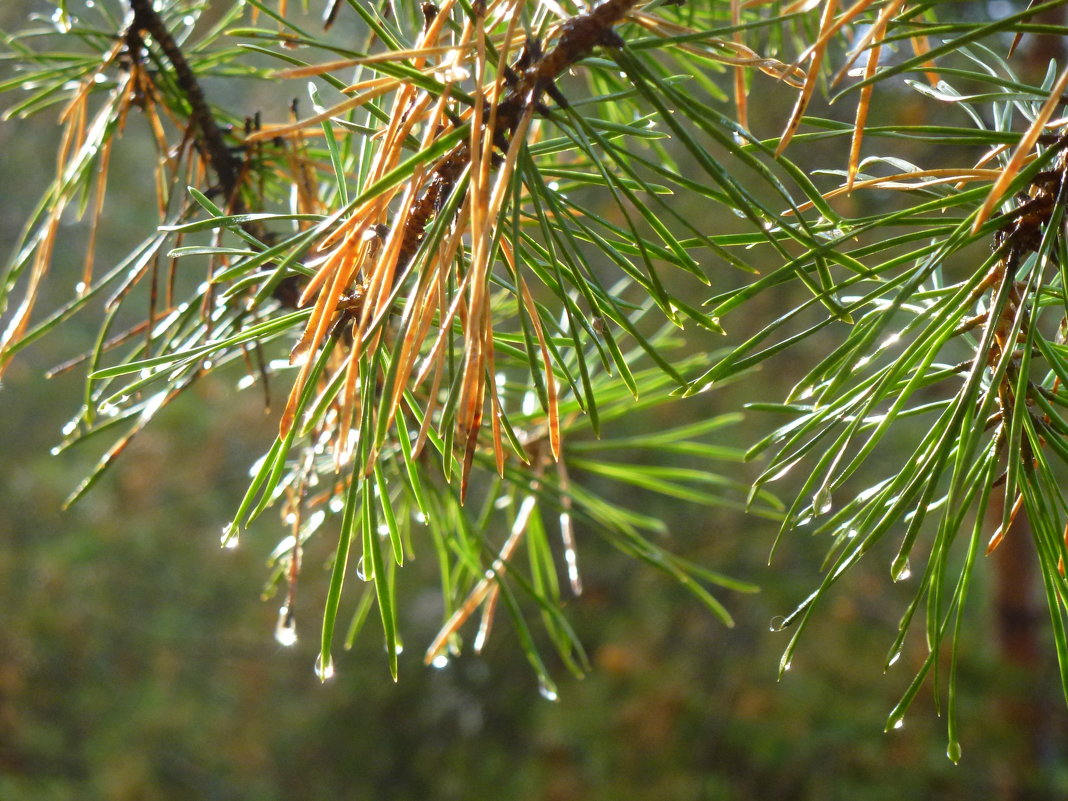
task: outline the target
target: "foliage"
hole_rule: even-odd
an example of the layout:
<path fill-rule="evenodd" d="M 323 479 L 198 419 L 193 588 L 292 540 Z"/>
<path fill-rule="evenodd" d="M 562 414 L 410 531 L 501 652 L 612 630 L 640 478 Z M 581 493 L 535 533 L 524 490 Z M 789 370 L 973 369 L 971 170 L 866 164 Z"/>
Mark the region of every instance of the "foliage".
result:
<path fill-rule="evenodd" d="M 1068 683 L 1064 561 L 1067 506 L 1057 478 L 1066 448 L 1066 248 L 1063 221 L 1067 139 L 1057 115 L 1068 80 L 1063 64 L 1033 83 L 1004 56 L 1021 34 L 1062 32 L 1031 20 L 1055 1 L 989 20 L 979 4 L 878 1 L 671 3 L 608 0 L 591 9 L 558 2 L 329 3 L 327 25 L 358 19 L 367 43 L 309 29 L 298 12 L 249 0 L 227 6 L 136 0 L 58 9 L 5 41 L 20 72 L 0 89 L 22 91 L 9 116 L 61 107 L 62 135 L 55 178 L 17 245 L 0 292 L 13 307 L 0 347 L 2 363 L 79 311 L 103 306 L 104 325 L 83 363 L 89 379 L 63 446 L 112 437 L 96 471 L 70 497 L 76 502 L 157 413 L 207 374 L 244 364 L 243 386 L 290 383 L 277 434 L 222 540 L 228 546 L 269 506 L 278 505 L 290 534 L 275 550 L 275 579 L 288 587 L 277 636 L 292 641 L 294 599 L 305 540 L 322 529 L 338 537 L 325 603 L 318 674 L 329 677 L 336 640 L 350 644 L 377 605 L 391 671 L 397 677 L 399 568 L 419 549 L 432 549 L 439 563 L 444 618 L 425 660 L 439 663 L 458 651 L 462 627 L 481 609 L 474 649 L 482 646 L 502 601 L 547 697 L 557 693 L 528 621 L 536 616 L 564 665 L 581 674 L 588 661 L 561 609 L 560 561 L 572 592 L 581 592 L 576 524 L 676 578 L 726 623 L 731 616 L 709 587 L 750 588 L 665 550 L 658 520 L 604 500 L 594 488 L 606 480 L 696 503 L 737 505 L 828 541 L 824 581 L 781 626 L 795 628 L 781 665 L 787 670 L 800 634 L 836 580 L 890 535 L 899 541 L 890 577 L 918 576 L 887 663 L 894 663 L 919 611 L 930 652 L 887 724 L 896 726 L 928 676 L 947 687 L 950 757 L 957 758 L 955 667 L 961 616 L 983 542 L 982 520 L 995 487 L 1009 498 L 989 553 L 1022 509 L 1031 521 L 1066 691 Z M 632 437 L 615 437 L 612 423 L 634 409 L 678 403 L 739 378 L 811 341 L 825 350 L 782 402 L 752 405 L 788 418 L 744 454 L 710 440 L 735 414 Z M 159 228 L 102 276 L 94 267 L 95 236 L 106 216 L 109 165 L 134 112 L 145 119 L 154 146 Z M 210 80 L 264 84 L 307 78 L 311 117 L 293 100 L 286 123 L 236 117 L 207 103 Z M 38 320 L 32 314 L 67 209 L 90 217 L 84 276 L 71 301 Z M 879 96 L 900 93 L 901 82 L 937 109 L 938 124 L 868 124 Z M 796 100 L 771 140 L 750 132 L 754 96 L 785 84 Z M 825 141 L 849 143 L 846 163 L 814 172 L 792 154 Z M 365 584 L 343 639 L 337 632 L 349 564 Z M 769 456 L 752 487 L 716 464 Z M 711 202 L 730 220 L 719 233 L 679 209 Z M 803 471 L 782 506 L 765 485 Z M 857 102 L 847 121 L 820 105 L 820 96 Z M 909 162 L 918 142 L 933 148 L 938 168 Z M 753 317 L 765 296 L 780 309 L 772 320 Z M 658 463 L 673 452 L 694 459 L 694 469 Z M 702 332 L 727 333 L 723 350 L 706 347 Z M 639 466 L 612 457 L 638 454 Z"/>

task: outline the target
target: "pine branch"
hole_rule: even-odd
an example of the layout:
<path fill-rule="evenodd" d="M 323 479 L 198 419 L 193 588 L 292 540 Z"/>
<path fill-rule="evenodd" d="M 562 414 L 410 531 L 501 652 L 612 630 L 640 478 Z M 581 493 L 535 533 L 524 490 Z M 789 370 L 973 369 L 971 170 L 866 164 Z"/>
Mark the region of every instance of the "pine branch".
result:
<path fill-rule="evenodd" d="M 158 43 L 174 70 L 176 81 L 186 97 L 191 109 L 190 120 L 199 132 L 198 142 L 219 180 L 219 188 L 228 203 L 234 204 L 235 211 L 240 207 L 238 192 L 240 181 L 241 165 L 225 142 L 223 134 L 213 115 L 200 85 L 180 48 L 171 35 L 163 20 L 153 7 L 152 0 L 130 0 L 133 19 L 126 33 L 127 46 L 132 59 L 138 60 L 144 47 L 142 35 L 147 32 Z"/>
<path fill-rule="evenodd" d="M 505 77 L 511 85 L 509 91 L 484 118 L 494 122 L 491 130 L 488 125 L 484 136 L 491 137 L 501 151 L 506 152 L 508 147 L 505 135 L 513 136 L 524 110 L 532 107 L 548 114 L 540 98 L 546 94 L 563 107 L 567 105 L 566 100 L 556 87 L 555 80 L 575 63 L 586 57 L 598 46 L 620 47 L 623 43 L 613 29 L 640 0 L 607 0 L 594 9 L 566 20 L 561 26 L 562 34 L 551 50 L 542 56 L 538 43 L 531 40 L 512 66 L 506 69 Z M 396 270 L 398 275 L 417 252 L 432 214 L 443 206 L 457 181 L 470 162 L 469 142 L 464 141 L 441 157 L 431 170 L 429 179 L 404 223 L 404 233 Z M 482 10 L 476 5 L 476 14 Z"/>

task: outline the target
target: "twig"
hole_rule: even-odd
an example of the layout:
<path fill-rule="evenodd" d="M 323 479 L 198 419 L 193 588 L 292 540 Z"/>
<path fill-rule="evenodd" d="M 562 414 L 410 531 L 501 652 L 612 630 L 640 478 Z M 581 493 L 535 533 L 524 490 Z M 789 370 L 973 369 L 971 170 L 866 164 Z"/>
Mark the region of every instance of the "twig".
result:
<path fill-rule="evenodd" d="M 492 130 L 487 129 L 485 135 L 491 137 L 502 150 L 508 149 L 505 134 L 511 136 L 518 125 L 524 110 L 532 106 L 547 113 L 540 99 L 546 93 L 559 105 L 567 106 L 566 100 L 555 86 L 555 80 L 576 62 L 586 57 L 598 46 L 618 47 L 623 43 L 613 29 L 640 0 L 607 0 L 588 12 L 575 16 L 562 23 L 560 38 L 548 53 L 542 54 L 536 42 L 530 41 L 514 64 L 506 68 L 510 86 L 508 94 L 498 102 L 495 115 L 487 112 L 485 118 L 496 120 Z M 432 214 L 444 205 L 457 181 L 470 163 L 469 143 L 465 141 L 441 157 L 430 171 L 422 192 L 404 221 L 402 244 L 394 274 L 399 276 L 418 250 Z"/>
<path fill-rule="evenodd" d="M 214 117 L 194 73 L 161 17 L 155 10 L 151 0 L 129 0 L 134 17 L 126 33 L 127 47 L 132 59 L 139 60 L 143 45 L 142 34 L 147 33 L 151 35 L 166 56 L 174 71 L 176 82 L 185 95 L 191 107 L 190 121 L 199 131 L 197 141 L 218 178 L 220 190 L 236 212 L 240 210 L 240 202 L 237 196 L 241 164 L 226 144 L 223 134 Z"/>

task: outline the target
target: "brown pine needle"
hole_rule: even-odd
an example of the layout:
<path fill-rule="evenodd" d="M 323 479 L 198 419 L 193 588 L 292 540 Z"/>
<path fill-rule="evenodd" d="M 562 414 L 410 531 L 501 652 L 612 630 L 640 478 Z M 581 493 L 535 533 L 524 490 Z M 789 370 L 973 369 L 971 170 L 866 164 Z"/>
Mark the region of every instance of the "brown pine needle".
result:
<path fill-rule="evenodd" d="M 472 645 L 472 649 L 475 654 L 481 654 L 490 635 L 500 595 L 499 586 L 495 583 L 485 601 L 478 631 Z"/>
<path fill-rule="evenodd" d="M 298 122 L 276 126 L 267 126 L 246 136 L 244 141 L 247 144 L 289 136 L 346 112 L 359 107 L 368 102 L 395 90 L 404 80 L 399 78 L 383 78 L 367 82 L 375 84 L 373 88 L 368 89 L 317 114 Z"/>
<path fill-rule="evenodd" d="M 785 16 L 811 10 L 818 6 L 820 0 L 796 0 L 781 10 L 781 15 Z M 746 0 L 742 5 L 742 9 L 747 9 L 754 8 L 774 2 L 778 0 Z"/>
<path fill-rule="evenodd" d="M 986 550 L 986 554 L 989 555 L 1000 545 L 1007 533 L 1012 526 L 1023 504 L 1023 494 L 1018 494 L 1010 512 L 1007 524 L 998 528 L 991 537 Z"/>
<path fill-rule="evenodd" d="M 859 0 L 854 5 L 842 13 L 826 30 L 821 32 L 814 43 L 807 47 L 794 63 L 793 66 L 797 67 L 810 56 L 815 49 L 825 47 L 837 33 L 857 16 L 873 4 L 876 0 Z M 784 10 L 783 14 L 795 13 L 794 11 Z M 811 8 L 815 7 L 817 3 L 812 3 Z"/>
<path fill-rule="evenodd" d="M 1009 161 L 994 183 L 989 194 L 977 214 L 971 229 L 973 234 L 977 232 L 990 216 L 1017 175 L 1020 169 L 1031 155 L 1031 151 L 1057 107 L 1063 102 L 1062 96 L 1068 83 L 1068 66 L 1062 70 L 1049 95 L 1036 117 L 1021 139 Z"/>
<path fill-rule="evenodd" d="M 1065 574 L 1065 564 L 1064 557 L 1060 556 L 1058 562 L 1058 571 L 1063 577 Z M 1068 524 L 1067 522 L 1064 529 L 1063 540 L 1066 548 L 1068 548 Z"/>
<path fill-rule="evenodd" d="M 891 19 L 896 16 L 904 5 L 907 0 L 893 0 L 881 11 L 876 20 L 848 54 L 844 64 L 830 81 L 832 86 L 838 83 L 848 74 L 856 60 L 869 46 L 875 38 L 877 30 L 881 36 Z"/>
<path fill-rule="evenodd" d="M 796 88 L 802 88 L 806 75 L 805 70 L 796 64 L 789 65 L 777 59 L 760 55 L 737 39 L 729 40 L 706 36 L 701 42 L 678 42 L 676 48 L 724 64 L 740 68 L 755 68 Z M 659 36 L 672 37 L 691 35 L 698 33 L 695 29 L 670 22 L 648 12 L 634 10 L 627 18 Z"/>
<path fill-rule="evenodd" d="M 783 153 L 799 127 L 801 120 L 814 92 L 818 79 L 819 71 L 826 49 L 826 44 L 813 48 L 811 55 L 811 62 L 802 91 L 798 97 L 786 128 L 775 151 L 776 158 Z M 832 23 L 834 13 L 837 7 L 837 0 L 827 0 L 823 10 L 820 26 L 821 33 L 827 30 Z"/>
<path fill-rule="evenodd" d="M 930 51 L 930 44 L 928 36 L 924 35 L 914 35 L 910 40 L 914 53 L 919 56 L 924 54 Z M 933 87 L 938 85 L 940 78 L 934 61 L 930 60 L 924 63 L 925 72 L 925 76 L 929 84 Z"/>
<path fill-rule="evenodd" d="M 822 194 L 823 199 L 830 199 L 850 192 L 854 189 L 870 188 L 874 187 L 899 191 L 914 191 L 919 188 L 955 182 L 965 183 L 971 181 L 992 180 L 1000 174 L 1000 170 L 960 168 L 940 168 L 942 169 L 919 170 L 911 172 L 873 178 L 857 182 L 851 186 L 843 186 Z M 812 201 L 798 205 L 798 211 L 805 211 L 813 207 Z M 908 183 L 903 181 L 926 178 L 931 180 Z M 785 210 L 784 215 L 793 214 L 792 210 Z"/>
<path fill-rule="evenodd" d="M 561 451 L 561 438 L 559 417 L 558 392 L 550 356 L 541 321 L 527 283 L 519 271 L 511 247 L 503 239 L 500 246 L 515 279 L 528 317 L 534 329 L 543 363 L 548 408 L 547 409 L 550 446 L 554 459 L 559 460 Z"/>
<path fill-rule="evenodd" d="M 748 130 L 749 126 L 748 117 L 748 95 L 746 88 L 745 76 L 741 70 L 734 70 L 733 82 L 737 120 L 738 124 L 744 129 Z M 740 0 L 730 0 L 730 6 L 731 26 L 739 26 L 741 19 L 740 6 Z M 733 32 L 733 40 L 736 44 L 744 46 L 741 30 Z"/>
<path fill-rule="evenodd" d="M 315 361 L 314 354 L 325 337 L 334 314 L 334 309 L 343 292 L 344 288 L 351 276 L 350 271 L 338 269 L 335 273 L 328 289 L 321 293 L 306 330 L 291 355 L 291 363 L 300 363 L 300 368 L 279 423 L 280 436 L 285 439 L 294 425 L 297 406 L 304 387 Z"/>
<path fill-rule="evenodd" d="M 852 190 L 859 167 L 860 155 L 866 121 L 874 88 L 874 83 L 869 83 L 862 88 L 858 102 L 847 170 L 847 192 Z M 865 67 L 865 79 L 871 78 L 875 73 L 878 67 L 881 53 L 882 39 L 886 28 L 875 31 L 874 39 L 875 43 L 870 52 L 868 61 Z"/>
<path fill-rule="evenodd" d="M 1007 59 L 1011 59 L 1022 38 L 1023 33 L 1018 31 L 1014 37 L 1006 56 Z M 1027 8 L 1030 9 L 1035 4 L 1036 0 L 1029 0 Z"/>
<path fill-rule="evenodd" d="M 369 64 L 428 57 L 438 55 L 445 54 L 457 49 L 457 45 L 440 45 L 415 48 L 394 50 L 362 57 L 336 60 L 319 64 L 296 67 L 275 71 L 271 77 L 279 79 L 293 79 L 311 77 L 338 70 Z"/>
<path fill-rule="evenodd" d="M 530 518 L 536 506 L 536 495 L 528 495 L 524 499 L 508 536 L 492 566 L 472 590 L 463 604 L 458 608 L 444 625 L 428 648 L 424 658 L 425 664 L 430 664 L 442 651 L 449 640 L 471 616 L 490 593 L 507 571 L 509 561 L 526 532 Z"/>

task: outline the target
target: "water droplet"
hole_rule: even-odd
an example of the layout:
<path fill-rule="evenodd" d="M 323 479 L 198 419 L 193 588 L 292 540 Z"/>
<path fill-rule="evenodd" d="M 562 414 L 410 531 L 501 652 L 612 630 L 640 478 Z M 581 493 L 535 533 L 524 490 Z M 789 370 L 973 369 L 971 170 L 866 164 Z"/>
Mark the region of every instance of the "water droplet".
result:
<path fill-rule="evenodd" d="M 344 508 L 344 499 L 339 494 L 330 499 L 328 506 L 331 512 L 336 514 L 342 512 Z"/>
<path fill-rule="evenodd" d="M 284 605 L 280 608 L 278 621 L 275 631 L 275 638 L 278 643 L 285 647 L 290 647 L 296 644 L 297 640 L 297 634 L 295 622 L 295 616 L 288 606 Z"/>
<path fill-rule="evenodd" d="M 363 581 L 368 581 L 369 577 L 365 571 L 365 563 L 364 558 L 365 557 L 361 556 L 358 561 L 356 567 L 356 573 L 358 578 Z"/>
<path fill-rule="evenodd" d="M 50 454 L 54 456 L 58 455 L 62 452 L 62 448 L 59 446 L 55 446 L 50 449 Z"/>
<path fill-rule="evenodd" d="M 305 342 L 298 342 L 291 352 L 288 365 L 297 366 L 303 365 L 308 360 L 310 353 L 310 345 Z"/>
<path fill-rule="evenodd" d="M 324 664 L 321 652 L 316 658 L 315 667 L 315 673 L 321 682 L 325 682 L 332 678 L 335 674 L 335 670 L 332 657 L 328 655 Z"/>
<path fill-rule="evenodd" d="M 783 616 L 776 616 L 771 619 L 769 626 L 769 631 L 774 632 L 780 632 L 785 628 L 786 618 Z"/>
<path fill-rule="evenodd" d="M 68 436 L 73 433 L 77 429 L 78 425 L 78 420 L 74 419 L 74 420 L 69 421 L 63 426 L 61 430 L 62 434 Z"/>
<path fill-rule="evenodd" d="M 222 547 L 231 550 L 237 548 L 239 543 L 239 529 L 235 523 L 232 522 L 223 528 L 220 543 Z"/>
<path fill-rule="evenodd" d="M 782 671 L 785 672 L 790 670 L 792 666 L 792 662 L 790 661 L 785 661 L 782 665 Z"/>
<path fill-rule="evenodd" d="M 895 561 L 891 571 L 891 575 L 894 582 L 898 582 L 906 580 L 912 576 L 909 560 L 907 558 L 902 561 Z"/>
<path fill-rule="evenodd" d="M 887 668 L 891 667 L 899 661 L 901 657 L 901 652 L 902 651 L 898 650 L 891 656 L 887 663 Z"/>
<path fill-rule="evenodd" d="M 438 670 L 443 669 L 449 665 L 449 658 L 444 654 L 440 654 L 431 661 L 431 666 Z"/>
<path fill-rule="evenodd" d="M 962 755 L 962 750 L 959 741 L 953 740 L 947 745 L 947 757 L 955 764 L 959 763 Z"/>
<path fill-rule="evenodd" d="M 893 723 L 892 728 L 896 730 L 903 728 L 904 724 L 903 718 L 899 718 Z"/>
<path fill-rule="evenodd" d="M 401 640 L 397 639 L 394 646 L 395 650 L 395 654 L 399 656 L 403 653 L 404 646 Z"/>
<path fill-rule="evenodd" d="M 545 699 L 552 702 L 558 701 L 559 697 L 557 689 L 555 685 L 548 677 L 540 676 L 538 682 L 538 693 Z"/>
<path fill-rule="evenodd" d="M 832 507 L 832 496 L 829 488 L 825 484 L 815 493 L 812 504 L 815 514 L 820 515 L 826 514 L 830 512 Z"/>
<path fill-rule="evenodd" d="M 51 18 L 60 32 L 65 33 L 69 32 L 71 29 L 71 19 L 69 15 L 60 8 L 57 8 Z"/>
<path fill-rule="evenodd" d="M 857 537 L 858 533 L 857 529 L 850 529 L 846 535 L 847 539 L 853 539 Z"/>

